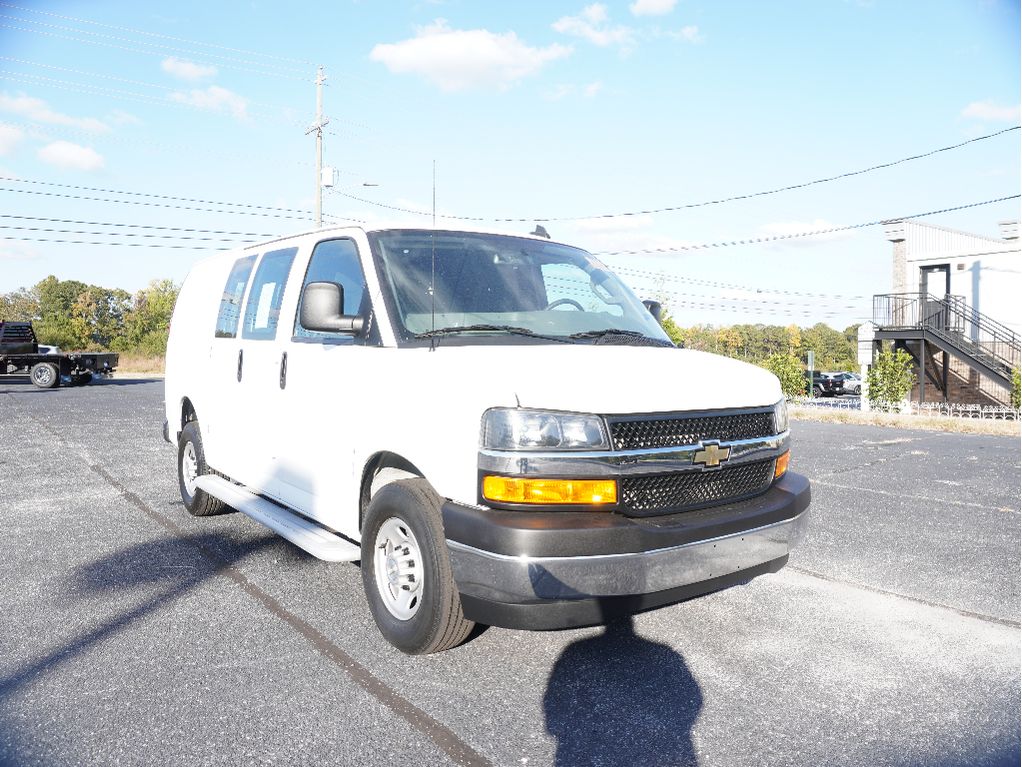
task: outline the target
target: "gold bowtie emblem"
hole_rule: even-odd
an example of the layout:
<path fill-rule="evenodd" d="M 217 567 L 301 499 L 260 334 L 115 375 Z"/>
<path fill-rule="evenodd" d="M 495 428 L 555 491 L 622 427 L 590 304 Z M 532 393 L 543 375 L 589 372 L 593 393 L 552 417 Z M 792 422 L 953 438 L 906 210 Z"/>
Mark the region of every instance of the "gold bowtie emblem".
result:
<path fill-rule="evenodd" d="M 693 464 L 702 464 L 709 468 L 716 467 L 729 459 L 731 447 L 721 447 L 717 444 L 708 444 L 703 449 L 696 452 L 693 459 Z"/>

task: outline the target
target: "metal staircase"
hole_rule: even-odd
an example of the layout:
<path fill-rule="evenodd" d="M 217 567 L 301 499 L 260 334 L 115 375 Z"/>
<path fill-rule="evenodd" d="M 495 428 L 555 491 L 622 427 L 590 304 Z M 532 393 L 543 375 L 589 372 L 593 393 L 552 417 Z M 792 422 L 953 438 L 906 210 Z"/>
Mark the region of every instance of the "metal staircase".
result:
<path fill-rule="evenodd" d="M 963 297 L 950 295 L 940 298 L 923 293 L 874 295 L 873 321 L 877 328 L 875 337 L 879 340 L 893 340 L 908 349 L 929 379 L 947 395 L 947 369 L 946 358 L 942 380 L 929 373 L 928 357 L 934 366 L 933 353 L 937 349 L 956 358 L 1010 392 L 1012 371 L 1019 367 L 1022 354 L 1019 335 L 1006 326 L 968 306 Z M 909 341 L 920 341 L 918 352 Z"/>

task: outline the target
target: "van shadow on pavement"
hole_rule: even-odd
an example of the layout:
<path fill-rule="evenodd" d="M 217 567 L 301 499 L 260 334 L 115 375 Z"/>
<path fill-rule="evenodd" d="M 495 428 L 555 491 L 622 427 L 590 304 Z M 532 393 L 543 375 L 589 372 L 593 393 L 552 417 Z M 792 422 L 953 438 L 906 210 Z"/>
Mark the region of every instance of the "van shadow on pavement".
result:
<path fill-rule="evenodd" d="M 280 541 L 274 534 L 268 534 L 247 544 L 225 549 L 223 536 L 213 533 L 198 535 L 172 536 L 130 546 L 72 570 L 65 578 L 67 594 L 79 604 L 72 608 L 77 615 L 63 617 L 70 622 L 92 612 L 88 600 L 137 590 L 150 594 L 144 600 L 111 616 L 86 632 L 45 649 L 33 659 L 29 659 L 0 679 L 0 765 L 25 763 L 40 755 L 14 751 L 19 748 L 17 729 L 11 726 L 11 721 L 20 721 L 22 726 L 40 726 L 25 721 L 22 716 L 7 717 L 16 710 L 18 697 L 30 687 L 67 664 L 81 659 L 94 647 L 162 610 L 175 600 L 194 590 L 260 549 Z M 53 615 L 52 620 L 61 620 L 61 616 Z"/>
<path fill-rule="evenodd" d="M 551 672 L 544 697 L 544 712 L 547 731 L 557 739 L 556 764 L 560 767 L 588 764 L 640 766 L 644 765 L 677 766 L 698 764 L 691 737 L 692 729 L 702 707 L 702 693 L 681 655 L 669 646 L 651 641 L 635 633 L 633 617 L 629 616 L 607 624 L 603 634 L 574 642 L 563 651 Z"/>

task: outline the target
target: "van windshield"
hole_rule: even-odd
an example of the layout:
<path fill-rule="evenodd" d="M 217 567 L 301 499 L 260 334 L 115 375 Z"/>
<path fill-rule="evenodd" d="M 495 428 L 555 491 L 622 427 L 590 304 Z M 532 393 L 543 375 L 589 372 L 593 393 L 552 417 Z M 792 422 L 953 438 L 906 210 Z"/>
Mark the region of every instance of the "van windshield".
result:
<path fill-rule="evenodd" d="M 438 335 L 486 338 L 488 343 L 500 338 L 529 336 L 561 342 L 671 344 L 664 331 L 631 290 L 594 257 L 579 248 L 510 236 L 427 230 L 393 230 L 369 235 L 398 331 L 405 341 Z"/>

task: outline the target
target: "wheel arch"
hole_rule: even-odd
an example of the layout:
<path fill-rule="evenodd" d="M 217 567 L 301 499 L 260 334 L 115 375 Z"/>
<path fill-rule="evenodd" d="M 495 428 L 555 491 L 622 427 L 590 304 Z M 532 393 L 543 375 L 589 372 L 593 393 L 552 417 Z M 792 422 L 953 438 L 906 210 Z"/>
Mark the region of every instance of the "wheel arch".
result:
<path fill-rule="evenodd" d="M 380 451 L 371 456 L 367 461 L 363 469 L 359 495 L 359 509 L 358 530 L 362 530 L 365 513 L 374 494 L 387 484 L 404 479 L 415 478 L 425 478 L 424 474 L 411 462 L 399 454 L 387 451 Z"/>

